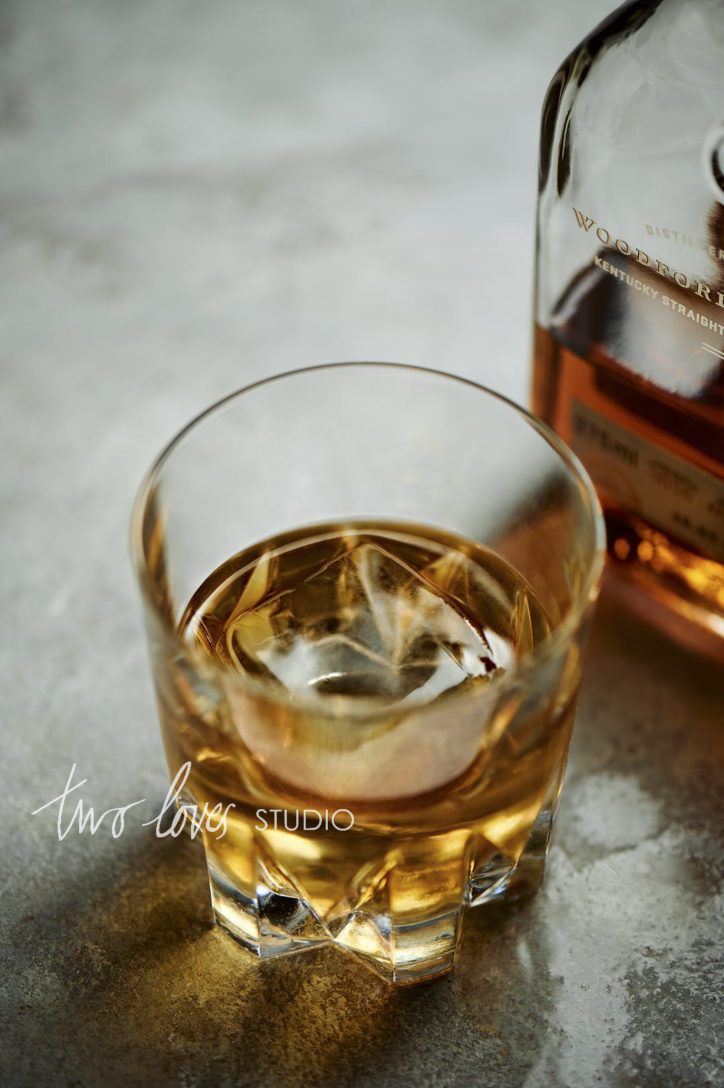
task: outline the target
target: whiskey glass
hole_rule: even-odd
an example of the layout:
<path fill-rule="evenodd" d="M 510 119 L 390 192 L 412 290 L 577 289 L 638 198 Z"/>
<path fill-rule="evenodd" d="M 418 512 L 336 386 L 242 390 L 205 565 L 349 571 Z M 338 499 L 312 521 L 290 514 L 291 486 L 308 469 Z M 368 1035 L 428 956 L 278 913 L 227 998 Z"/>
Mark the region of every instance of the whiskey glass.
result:
<path fill-rule="evenodd" d="M 533 892 L 541 882 L 570 740 L 585 631 L 598 590 L 603 560 L 603 523 L 593 487 L 577 459 L 548 427 L 502 396 L 442 372 L 386 363 L 339 363 L 293 371 L 240 390 L 198 416 L 164 450 L 141 485 L 132 519 L 132 551 L 143 603 L 162 733 L 178 818 L 203 840 L 215 918 L 237 941 L 264 959 L 332 944 L 362 960 L 389 981 L 403 983 L 434 977 L 452 968 L 464 909 Z"/>

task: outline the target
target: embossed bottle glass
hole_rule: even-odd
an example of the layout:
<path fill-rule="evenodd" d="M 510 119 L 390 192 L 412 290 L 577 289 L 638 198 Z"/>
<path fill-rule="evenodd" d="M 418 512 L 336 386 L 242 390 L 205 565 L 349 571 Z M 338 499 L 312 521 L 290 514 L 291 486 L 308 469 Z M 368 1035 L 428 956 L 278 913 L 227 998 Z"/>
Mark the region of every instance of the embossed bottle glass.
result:
<path fill-rule="evenodd" d="M 724 634 L 724 68 L 724 4 L 719 0 L 653 0 L 624 4 L 573 51 L 556 74 L 545 98 L 542 119 L 537 237 L 533 409 L 571 444 L 591 473 L 602 497 L 613 566 L 628 580 L 647 592 L 652 616 L 683 635 L 698 631 L 713 634 L 712 648 Z"/>
<path fill-rule="evenodd" d="M 203 836 L 214 910 L 222 927 L 265 958 L 332 943 L 362 959 L 388 979 L 404 982 L 436 975 L 452 967 L 463 907 L 535 889 L 540 882 L 567 754 L 580 670 L 580 641 L 601 574 L 603 526 L 592 485 L 560 440 L 520 408 L 471 383 L 430 371 L 384 364 L 341 364 L 294 372 L 250 387 L 204 413 L 171 443 L 151 471 L 139 494 L 133 521 L 133 551 L 144 602 L 164 744 L 179 803 Z"/>

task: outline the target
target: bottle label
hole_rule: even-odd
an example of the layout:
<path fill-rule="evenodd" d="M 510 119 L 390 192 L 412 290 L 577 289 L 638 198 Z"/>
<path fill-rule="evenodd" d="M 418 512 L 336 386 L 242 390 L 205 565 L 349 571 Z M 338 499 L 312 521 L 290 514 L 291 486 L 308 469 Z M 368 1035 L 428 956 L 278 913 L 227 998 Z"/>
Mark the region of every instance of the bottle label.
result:
<path fill-rule="evenodd" d="M 580 208 L 571 208 L 577 228 L 589 236 L 592 248 L 590 284 L 598 282 L 597 295 L 603 298 L 594 306 L 602 322 L 600 333 L 603 348 L 623 365 L 662 388 L 686 397 L 696 397 L 711 380 L 712 371 L 724 358 L 724 204 L 707 237 L 652 223 L 643 224 L 640 231 L 646 239 L 646 249 L 604 227 Z M 681 265 L 691 263 L 708 265 L 710 273 L 706 279 L 682 270 Z M 655 253 L 659 247 L 666 247 L 668 263 Z M 571 319 L 567 311 L 556 316 L 563 321 Z"/>
<path fill-rule="evenodd" d="M 719 561 L 724 561 L 724 483 L 677 456 L 621 426 L 574 398 L 571 402 L 571 447 L 585 464 L 598 488 L 622 509 L 635 514 L 674 537 Z"/>

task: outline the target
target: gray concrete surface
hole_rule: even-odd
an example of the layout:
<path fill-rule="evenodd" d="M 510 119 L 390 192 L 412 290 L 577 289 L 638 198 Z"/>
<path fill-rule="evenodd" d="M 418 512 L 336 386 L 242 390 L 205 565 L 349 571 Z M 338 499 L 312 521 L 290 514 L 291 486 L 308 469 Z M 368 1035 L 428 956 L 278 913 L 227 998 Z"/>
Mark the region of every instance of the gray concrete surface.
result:
<path fill-rule="evenodd" d="M 140 475 L 166 438 L 201 406 L 254 378 L 289 367 L 342 358 L 385 358 L 436 366 L 477 378 L 523 401 L 527 385 L 537 122 L 541 96 L 558 59 L 607 8 L 603 0 L 412 2 L 113 0 L 6 0 L 0 11 L 1 391 L 2 780 L 0 954 L 0 1083 L 11 1088 L 353 1086 L 689 1086 L 721 1083 L 721 765 L 724 746 L 720 671 L 657 634 L 604 596 L 592 637 L 571 762 L 546 886 L 528 905 L 470 916 L 455 974 L 430 986 L 393 991 L 355 964 L 327 953 L 262 967 L 212 927 L 199 845 L 158 838 L 140 823 L 157 811 L 167 785 L 126 543 L 129 509 Z M 73 762 L 97 811 L 145 797 L 118 840 L 106 828 L 58 841 L 53 812 L 31 812 L 60 792 Z"/>

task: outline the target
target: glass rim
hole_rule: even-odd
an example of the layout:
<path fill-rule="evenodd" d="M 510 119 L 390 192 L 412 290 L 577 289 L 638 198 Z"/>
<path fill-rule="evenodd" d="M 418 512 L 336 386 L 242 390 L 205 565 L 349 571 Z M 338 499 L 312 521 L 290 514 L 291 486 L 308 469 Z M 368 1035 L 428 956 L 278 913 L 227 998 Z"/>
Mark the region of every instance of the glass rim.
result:
<path fill-rule="evenodd" d="M 174 643 L 186 656 L 203 663 L 203 668 L 223 677 L 224 684 L 234 682 L 273 701 L 303 709 L 307 704 L 291 698 L 285 699 L 281 693 L 257 678 L 250 676 L 238 677 L 209 657 L 196 652 L 195 647 L 184 640 L 159 606 L 147 565 L 143 544 L 143 527 L 149 499 L 164 467 L 183 440 L 206 419 L 232 402 L 262 387 L 291 378 L 342 369 L 407 371 L 463 384 L 506 406 L 542 437 L 559 457 L 585 497 L 593 526 L 594 546 L 587 572 L 567 612 L 550 633 L 530 651 L 518 658 L 492 688 L 498 690 L 539 665 L 553 655 L 560 645 L 570 640 L 598 595 L 605 561 L 606 531 L 600 503 L 592 481 L 581 461 L 565 442 L 545 423 L 509 397 L 471 379 L 441 370 L 404 363 L 360 360 L 317 364 L 285 371 L 259 379 L 220 398 L 195 415 L 167 442 L 142 478 L 133 503 L 130 528 L 130 546 L 132 563 L 143 598 Z M 408 710 L 423 713 L 431 704 L 423 703 Z M 315 713 L 324 713 L 323 705 L 315 701 Z"/>

